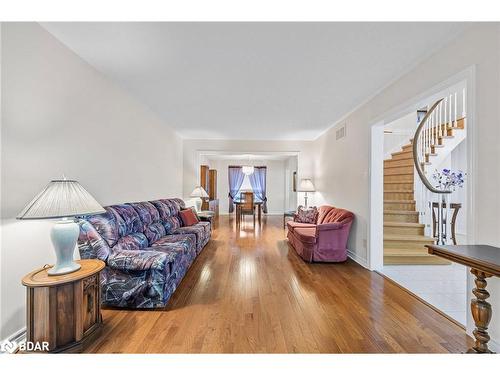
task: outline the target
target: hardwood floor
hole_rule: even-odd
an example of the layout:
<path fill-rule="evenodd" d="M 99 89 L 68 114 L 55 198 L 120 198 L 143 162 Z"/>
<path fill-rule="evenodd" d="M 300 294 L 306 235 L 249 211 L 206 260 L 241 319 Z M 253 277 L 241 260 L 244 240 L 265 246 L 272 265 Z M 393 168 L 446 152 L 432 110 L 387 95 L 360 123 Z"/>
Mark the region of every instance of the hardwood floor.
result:
<path fill-rule="evenodd" d="M 236 232 L 234 219 L 222 215 L 214 231 L 212 240 L 198 257 L 165 309 L 149 310 L 103 309 L 104 327 L 99 338 L 88 348 L 88 352 L 109 353 L 329 353 L 464 352 L 472 342 L 462 329 L 379 274 L 366 270 L 351 260 L 341 264 L 305 264 L 287 244 L 281 216 L 263 217 L 262 227 L 255 230 L 249 218 Z"/>

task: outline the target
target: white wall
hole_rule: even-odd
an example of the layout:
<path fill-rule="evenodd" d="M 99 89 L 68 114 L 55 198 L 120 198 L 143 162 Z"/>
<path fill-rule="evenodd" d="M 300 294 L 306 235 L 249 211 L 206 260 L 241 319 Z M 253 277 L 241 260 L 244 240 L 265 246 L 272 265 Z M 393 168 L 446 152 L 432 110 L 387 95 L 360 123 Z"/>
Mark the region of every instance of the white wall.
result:
<path fill-rule="evenodd" d="M 254 154 L 255 153 L 274 153 L 278 152 L 297 153 L 297 163 L 298 179 L 303 178 L 312 177 L 314 170 L 313 149 L 314 141 L 268 141 L 246 140 L 191 140 L 185 139 L 183 143 L 183 196 L 189 196 L 194 186 L 199 185 L 199 166 L 202 164 L 203 152 L 213 152 Z M 314 194 L 311 194 L 310 205 L 314 204 Z M 301 194 L 298 194 L 297 200 L 301 200 Z M 219 181 L 222 179 L 218 176 Z"/>
<path fill-rule="evenodd" d="M 36 268 L 55 261 L 49 238 L 50 221 L 16 221 L 13 217 L 52 179 L 61 177 L 63 173 L 68 177 L 77 179 L 102 205 L 182 195 L 182 140 L 151 112 L 87 64 L 35 23 L 2 23 L 2 77 L 1 200 L 1 325 L 0 340 L 25 326 L 25 291 L 20 282 L 23 275 Z"/>
<path fill-rule="evenodd" d="M 266 179 L 266 192 L 268 200 L 268 214 L 283 214 L 285 205 L 285 160 L 266 160 L 250 161 L 217 159 L 219 160 L 209 160 L 208 165 L 213 169 L 217 169 L 218 184 L 217 185 L 217 196 L 219 199 L 219 208 L 220 214 L 228 214 L 228 205 L 229 207 L 228 196 L 229 187 L 228 178 L 228 166 L 233 165 L 242 165 L 267 166 Z"/>
<path fill-rule="evenodd" d="M 384 159 L 391 159 L 391 153 L 401 151 L 401 147 L 409 143 L 409 141 L 413 136 L 417 127 L 417 113 L 413 110 L 412 112 L 384 126 L 384 131 L 388 131 L 392 133 L 384 133 Z"/>
<path fill-rule="evenodd" d="M 347 123 L 347 137 L 335 142 L 335 128 L 330 129 L 315 142 L 315 180 L 317 189 L 316 198 L 332 202 L 336 205 L 350 209 L 355 213 L 356 217 L 348 247 L 361 260 L 367 261 L 367 250 L 366 246 L 369 208 L 369 180 L 370 126 L 388 112 L 412 99 L 452 76 L 474 65 L 476 74 L 475 81 L 475 119 L 468 124 L 475 127 L 474 141 L 475 147 L 475 177 L 478 182 L 473 193 L 476 205 L 471 213 L 475 224 L 476 242 L 500 246 L 500 201 L 498 197 L 500 182 L 500 105 L 500 30 L 497 24 L 485 24 L 470 29 L 448 45 L 403 76 L 366 103 L 362 105 L 341 121 Z M 494 279 L 489 281 L 493 311 L 500 311 L 500 280 Z M 490 333 L 493 339 L 500 343 L 500 314 L 496 313 L 493 317 L 490 327 Z M 472 317 L 468 316 L 468 333 L 472 330 Z M 470 277 L 468 285 L 472 288 Z"/>

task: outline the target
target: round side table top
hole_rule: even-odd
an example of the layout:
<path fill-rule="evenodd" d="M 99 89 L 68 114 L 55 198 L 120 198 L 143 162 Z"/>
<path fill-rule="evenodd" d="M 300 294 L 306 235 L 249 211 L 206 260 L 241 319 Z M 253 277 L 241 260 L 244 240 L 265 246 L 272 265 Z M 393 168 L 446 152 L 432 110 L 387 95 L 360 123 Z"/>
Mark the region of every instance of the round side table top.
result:
<path fill-rule="evenodd" d="M 215 212 L 213 211 L 206 210 L 204 211 L 200 211 L 197 213 L 199 217 L 205 217 L 203 218 L 207 217 L 209 218 L 215 216 Z"/>
<path fill-rule="evenodd" d="M 77 263 L 81 265 L 80 269 L 71 273 L 59 275 L 48 275 L 47 271 L 52 267 L 50 265 L 31 272 L 22 278 L 22 285 L 29 287 L 44 287 L 58 285 L 73 282 L 80 279 L 85 278 L 101 271 L 105 267 L 105 263 L 103 261 L 96 259 L 88 259 L 84 260 L 76 260 Z"/>

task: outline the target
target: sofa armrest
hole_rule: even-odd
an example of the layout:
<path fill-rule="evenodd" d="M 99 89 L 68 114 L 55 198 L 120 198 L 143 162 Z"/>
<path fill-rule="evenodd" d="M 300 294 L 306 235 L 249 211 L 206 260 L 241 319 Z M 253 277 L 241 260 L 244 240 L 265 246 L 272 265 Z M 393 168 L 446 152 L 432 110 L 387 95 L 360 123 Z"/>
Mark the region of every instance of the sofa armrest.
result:
<path fill-rule="evenodd" d="M 78 221 L 80 231 L 77 243 L 81 259 L 91 259 L 96 258 L 106 262 L 111 250 L 108 244 L 101 236 L 97 231 L 92 224 L 91 224 L 86 220 L 82 219 Z"/>
<path fill-rule="evenodd" d="M 158 251 L 128 250 L 114 250 L 109 256 L 107 260 L 107 265 L 111 268 L 123 271 L 135 271 L 158 270 L 163 270 L 167 268 L 168 262 L 167 254 Z"/>
<path fill-rule="evenodd" d="M 344 225 L 346 223 L 340 222 L 334 222 L 336 223 L 331 223 L 319 224 L 316 226 L 317 230 L 317 232 L 324 231 L 341 229 Z"/>

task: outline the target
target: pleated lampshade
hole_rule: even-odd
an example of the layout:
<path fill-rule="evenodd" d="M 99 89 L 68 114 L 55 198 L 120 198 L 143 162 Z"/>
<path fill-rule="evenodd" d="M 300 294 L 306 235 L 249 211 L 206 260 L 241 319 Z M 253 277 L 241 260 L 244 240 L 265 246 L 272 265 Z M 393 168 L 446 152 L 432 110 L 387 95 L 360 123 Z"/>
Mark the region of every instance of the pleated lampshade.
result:
<path fill-rule="evenodd" d="M 16 219 L 44 219 L 59 218 L 81 216 L 105 212 L 104 208 L 75 180 L 69 180 L 63 179 L 61 180 L 54 180 L 49 183 L 42 192 L 37 195 L 21 212 Z"/>
<path fill-rule="evenodd" d="M 195 198 L 208 198 L 209 196 L 208 194 L 203 187 L 197 185 L 190 195 L 190 197 Z"/>
<path fill-rule="evenodd" d="M 315 190 L 315 188 L 313 184 L 311 179 L 302 179 L 300 182 L 298 191 L 301 192 L 314 192 Z"/>

